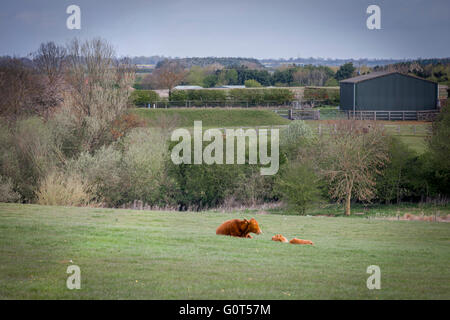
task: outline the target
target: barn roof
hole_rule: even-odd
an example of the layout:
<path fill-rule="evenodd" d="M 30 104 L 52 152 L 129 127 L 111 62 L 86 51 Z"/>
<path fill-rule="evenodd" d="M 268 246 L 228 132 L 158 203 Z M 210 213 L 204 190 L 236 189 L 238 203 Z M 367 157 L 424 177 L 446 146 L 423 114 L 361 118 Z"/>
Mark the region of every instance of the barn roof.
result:
<path fill-rule="evenodd" d="M 429 82 L 435 83 L 435 82 L 415 76 L 407 74 L 405 74 L 395 71 L 382 71 L 380 72 L 373 72 L 368 74 L 355 77 L 347 79 L 340 81 L 342 83 L 359 83 L 368 80 L 393 74 L 398 74 L 409 77 Z"/>

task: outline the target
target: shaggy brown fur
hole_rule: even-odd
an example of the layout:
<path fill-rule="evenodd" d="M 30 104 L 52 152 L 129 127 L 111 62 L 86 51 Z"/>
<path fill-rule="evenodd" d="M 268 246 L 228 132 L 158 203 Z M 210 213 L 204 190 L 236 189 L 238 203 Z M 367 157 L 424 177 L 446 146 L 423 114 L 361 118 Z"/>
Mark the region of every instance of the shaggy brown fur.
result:
<path fill-rule="evenodd" d="M 276 241 L 283 242 L 287 243 L 288 241 L 289 240 L 280 234 L 278 234 L 272 237 L 272 241 Z"/>
<path fill-rule="evenodd" d="M 262 232 L 256 220 L 253 218 L 249 220 L 245 219 L 243 220 L 235 219 L 226 221 L 219 226 L 216 231 L 216 235 L 227 235 L 231 236 L 249 238 L 253 237 L 248 233 L 254 233 L 259 234 Z"/>
<path fill-rule="evenodd" d="M 289 242 L 292 244 L 306 244 L 313 245 L 313 242 L 309 240 L 306 240 L 294 238 Z"/>

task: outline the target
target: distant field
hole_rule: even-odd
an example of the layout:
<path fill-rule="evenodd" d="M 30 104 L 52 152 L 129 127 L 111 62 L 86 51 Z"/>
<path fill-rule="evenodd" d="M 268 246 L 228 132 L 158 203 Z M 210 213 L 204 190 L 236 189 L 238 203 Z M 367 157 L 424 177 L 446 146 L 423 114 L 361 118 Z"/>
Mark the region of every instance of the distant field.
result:
<path fill-rule="evenodd" d="M 273 299 L 450 299 L 450 270 L 447 266 L 450 258 L 450 223 L 410 221 L 390 221 L 348 217 L 308 217 L 265 214 L 254 214 L 263 232 L 252 239 L 231 238 L 214 234 L 219 223 L 232 218 L 251 218 L 251 214 L 240 213 L 139 211 L 87 208 L 51 207 L 34 205 L 0 204 L 0 299 Z M 78 265 L 81 270 L 81 290 L 68 290 L 66 285 L 68 265 Z M 366 268 L 375 264 L 381 268 L 381 290 L 368 290 Z M 315 246 L 300 246 L 271 241 L 271 237 L 278 232 L 290 239 L 294 237 L 312 240 Z"/>
<path fill-rule="evenodd" d="M 176 127 L 193 127 L 195 121 L 201 120 L 203 127 L 215 127 L 219 128 L 226 127 L 236 127 L 243 126 L 247 127 L 261 126 L 284 125 L 289 124 L 289 120 L 279 116 L 270 110 L 264 109 L 241 109 L 235 108 L 231 109 L 219 108 L 202 108 L 190 109 L 182 108 L 160 109 L 147 109 L 139 108 L 132 111 L 144 119 L 149 121 L 150 125 L 154 124 L 157 125 L 158 120 L 170 118 L 176 120 Z"/>
<path fill-rule="evenodd" d="M 151 109 L 137 108 L 132 111 L 149 122 L 149 126 L 157 125 L 162 121 L 173 122 L 178 127 L 192 128 L 195 120 L 201 120 L 204 128 L 245 127 L 270 126 L 280 126 L 289 124 L 290 120 L 282 117 L 271 110 L 267 109 L 245 108 L 235 108 L 231 109 L 219 108 L 181 108 L 159 109 Z M 431 126 L 429 122 L 411 121 L 377 121 L 377 123 L 384 125 L 387 132 L 393 135 L 397 136 L 413 150 L 420 154 L 426 151 L 426 140 L 430 133 Z M 306 120 L 306 123 L 312 127 L 317 134 L 319 132 L 318 128 L 320 124 L 322 134 L 326 134 L 338 120 Z"/>
<path fill-rule="evenodd" d="M 431 125 L 429 122 L 412 121 L 377 121 L 378 124 L 383 125 L 385 129 L 388 133 L 396 136 L 413 150 L 420 154 L 426 151 L 426 138 L 430 135 Z M 319 130 L 319 124 L 321 127 L 321 132 L 326 135 L 333 127 L 333 125 L 339 120 L 305 120 L 318 134 Z"/>
<path fill-rule="evenodd" d="M 438 205 L 422 203 L 419 204 L 415 203 L 385 204 L 379 204 L 377 203 L 369 204 L 353 203 L 351 210 L 354 217 L 367 218 L 367 217 L 376 218 L 391 218 L 402 217 L 406 214 L 409 214 L 417 216 L 450 217 L 450 205 Z M 306 213 L 313 216 L 320 215 L 335 216 L 333 217 L 344 216 L 344 209 L 342 204 L 330 203 L 325 203 L 308 209 Z M 268 212 L 273 214 L 294 215 L 298 215 L 298 213 L 282 206 L 267 209 Z"/>

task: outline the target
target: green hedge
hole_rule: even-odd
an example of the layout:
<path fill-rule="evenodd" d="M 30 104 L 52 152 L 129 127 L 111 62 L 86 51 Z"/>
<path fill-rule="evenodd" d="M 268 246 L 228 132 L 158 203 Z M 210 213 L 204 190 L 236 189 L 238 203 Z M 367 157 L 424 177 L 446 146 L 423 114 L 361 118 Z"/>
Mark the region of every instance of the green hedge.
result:
<path fill-rule="evenodd" d="M 325 103 L 323 104 L 330 105 L 339 105 L 340 99 L 340 93 L 339 89 L 329 88 L 322 88 L 306 87 L 304 91 L 304 99 L 306 100 L 310 100 L 321 101 Z"/>
<path fill-rule="evenodd" d="M 263 105 L 269 103 L 283 104 L 288 103 L 294 99 L 294 94 L 289 89 L 271 88 L 266 88 L 262 89 L 241 89 L 219 90 L 174 90 L 171 95 L 170 101 L 177 102 L 183 102 L 187 100 L 191 101 L 191 105 L 195 105 L 196 103 L 213 102 L 223 103 L 228 102 L 232 102 L 233 104 L 240 103 L 247 105 Z"/>
<path fill-rule="evenodd" d="M 130 98 L 132 103 L 137 106 L 145 106 L 150 103 L 151 104 L 156 102 L 160 100 L 159 94 L 154 91 L 150 90 L 135 90 L 131 93 Z"/>

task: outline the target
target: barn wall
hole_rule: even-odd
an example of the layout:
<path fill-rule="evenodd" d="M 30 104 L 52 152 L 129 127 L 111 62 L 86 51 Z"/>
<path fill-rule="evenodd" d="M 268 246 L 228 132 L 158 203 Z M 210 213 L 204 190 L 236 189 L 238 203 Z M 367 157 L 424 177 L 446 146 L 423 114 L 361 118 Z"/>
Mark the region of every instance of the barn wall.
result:
<path fill-rule="evenodd" d="M 436 109 L 437 99 L 437 84 L 419 79 L 399 74 L 393 74 L 360 82 L 356 84 L 356 102 L 357 110 L 432 110 Z"/>
<path fill-rule="evenodd" d="M 353 90 L 354 84 L 352 83 L 341 83 L 340 86 L 340 109 L 343 110 L 353 110 Z"/>

